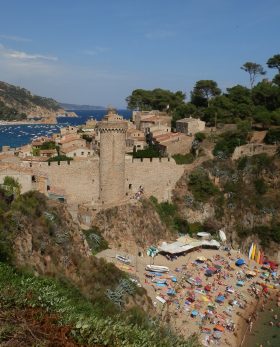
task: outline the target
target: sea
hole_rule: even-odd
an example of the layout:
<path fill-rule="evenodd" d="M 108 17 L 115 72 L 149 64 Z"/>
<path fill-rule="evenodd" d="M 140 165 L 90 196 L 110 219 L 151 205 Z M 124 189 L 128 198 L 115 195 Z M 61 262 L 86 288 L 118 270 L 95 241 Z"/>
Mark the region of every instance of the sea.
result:
<path fill-rule="evenodd" d="M 84 111 L 86 110 L 74 111 L 78 116 L 77 118 L 63 117 L 58 117 L 57 120 L 58 123 L 54 125 L 42 124 L 16 125 L 18 124 L 0 125 L 0 148 L 5 145 L 12 147 L 19 147 L 26 144 L 30 143 L 34 137 L 46 136 L 50 136 L 54 133 L 59 132 L 60 128 L 70 125 L 76 126 L 80 125 L 85 124 L 88 119 L 93 118 L 97 120 L 101 120 L 107 113 L 107 110 L 100 110 Z M 126 119 L 130 119 L 132 114 L 130 110 L 124 109 L 118 109 L 118 114 L 122 115 Z"/>
<path fill-rule="evenodd" d="M 248 333 L 243 345 L 243 347 L 280 347 L 280 328 L 276 326 L 276 323 L 280 321 L 280 308 L 276 305 L 275 301 L 271 301 L 265 305 L 265 312 L 257 312 L 259 313 L 257 321 L 254 324 L 251 333 Z M 277 320 L 274 319 L 274 315 L 277 315 Z M 274 324 L 272 327 L 269 322 L 273 322 Z"/>

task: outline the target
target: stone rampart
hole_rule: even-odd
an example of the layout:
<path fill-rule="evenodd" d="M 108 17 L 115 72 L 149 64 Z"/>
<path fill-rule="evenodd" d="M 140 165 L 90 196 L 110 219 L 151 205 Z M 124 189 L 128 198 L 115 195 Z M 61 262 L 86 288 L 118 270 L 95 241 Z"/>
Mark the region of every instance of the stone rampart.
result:
<path fill-rule="evenodd" d="M 92 159 L 72 161 L 66 162 L 66 161 L 46 163 L 48 162 L 38 163 L 32 163 L 32 169 L 34 173 L 47 175 L 48 179 L 48 183 L 50 190 L 56 190 L 56 189 L 64 191 L 66 200 L 71 204 L 77 204 L 88 203 L 97 201 L 99 194 L 99 158 L 92 158 Z M 30 162 L 26 164 L 29 166 Z"/>
<path fill-rule="evenodd" d="M 134 195 L 139 190 L 139 186 L 142 186 L 146 197 L 153 195 L 160 201 L 171 200 L 172 195 L 172 191 L 174 188 L 176 183 L 183 174 L 185 167 L 184 165 L 177 165 L 173 158 L 153 158 L 133 159 L 130 157 L 126 157 L 126 167 L 125 186 L 127 195 Z"/>

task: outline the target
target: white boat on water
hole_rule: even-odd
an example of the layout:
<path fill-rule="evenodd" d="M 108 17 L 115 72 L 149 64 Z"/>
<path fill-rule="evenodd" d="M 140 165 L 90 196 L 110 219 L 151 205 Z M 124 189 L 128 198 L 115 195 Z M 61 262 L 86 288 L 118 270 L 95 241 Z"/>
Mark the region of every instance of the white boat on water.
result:
<path fill-rule="evenodd" d="M 125 263 L 126 264 L 130 264 L 131 262 L 131 260 L 127 257 L 119 255 L 116 255 L 116 259 L 120 261 L 121 262 Z"/>
<path fill-rule="evenodd" d="M 157 272 L 162 273 L 169 272 L 169 268 L 164 266 L 150 265 L 146 265 L 146 268 L 144 268 L 148 271 Z"/>

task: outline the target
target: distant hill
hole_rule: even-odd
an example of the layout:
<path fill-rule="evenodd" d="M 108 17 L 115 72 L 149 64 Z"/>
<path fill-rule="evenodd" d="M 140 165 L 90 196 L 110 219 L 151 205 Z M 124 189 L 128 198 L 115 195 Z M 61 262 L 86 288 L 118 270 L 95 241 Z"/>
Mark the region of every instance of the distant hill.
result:
<path fill-rule="evenodd" d="M 105 107 L 101 106 L 83 105 L 73 104 L 63 103 L 59 103 L 60 106 L 64 109 L 68 111 L 73 111 L 82 110 L 86 111 L 97 110 L 102 110 L 106 109 Z"/>
<path fill-rule="evenodd" d="M 22 120 L 28 118 L 38 117 L 45 118 L 56 117 L 56 115 L 60 113 L 64 113 L 64 111 L 57 101 L 53 99 L 39 96 L 37 95 L 33 95 L 29 90 L 0 81 L 0 120 L 10 121 L 15 120 Z"/>

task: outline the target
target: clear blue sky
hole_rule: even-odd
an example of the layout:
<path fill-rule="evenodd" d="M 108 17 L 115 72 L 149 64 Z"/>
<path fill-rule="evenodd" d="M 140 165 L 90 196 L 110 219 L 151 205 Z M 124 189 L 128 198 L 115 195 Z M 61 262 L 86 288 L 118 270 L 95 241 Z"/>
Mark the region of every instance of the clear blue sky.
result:
<path fill-rule="evenodd" d="M 244 62 L 251 61 L 265 65 L 268 58 L 280 52 L 280 0 L 99 0 L 2 0 L 0 6 L 0 79 L 12 83 L 28 88 L 33 92 L 65 102 L 121 107 L 126 106 L 125 99 L 135 88 L 153 89 L 157 87 L 187 92 L 187 97 L 197 79 L 215 79 L 223 90 L 238 83 L 248 85 L 248 76 L 239 68 Z M 268 77 L 273 76 L 270 70 Z"/>

